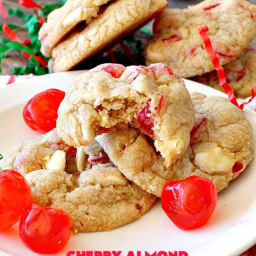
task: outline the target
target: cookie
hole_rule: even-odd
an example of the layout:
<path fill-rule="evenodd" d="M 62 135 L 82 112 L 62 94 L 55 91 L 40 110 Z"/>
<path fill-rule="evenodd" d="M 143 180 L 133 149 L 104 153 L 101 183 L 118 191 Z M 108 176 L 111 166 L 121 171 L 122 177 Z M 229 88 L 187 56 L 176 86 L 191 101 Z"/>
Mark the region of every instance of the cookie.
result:
<path fill-rule="evenodd" d="M 100 135 L 97 140 L 113 162 L 127 178 L 135 183 L 146 191 L 160 197 L 165 181 L 182 179 L 194 175 L 205 177 L 211 179 L 216 187 L 217 191 L 220 191 L 227 187 L 230 181 L 236 178 L 246 167 L 251 161 L 253 157 L 252 130 L 250 125 L 244 116 L 243 112 L 232 104 L 225 98 L 213 96 L 207 96 L 200 94 L 196 94 L 191 97 L 195 106 L 196 118 L 196 123 L 191 133 L 190 146 L 182 158 L 178 160 L 169 168 L 164 167 L 162 158 L 156 151 L 151 141 L 149 141 L 135 129 L 126 129 Z"/>
<path fill-rule="evenodd" d="M 135 30 L 145 24 L 159 13 L 164 8 L 167 6 L 167 0 L 119 0 L 117 1 L 111 1 L 101 9 L 100 7 L 98 14 L 93 18 L 84 24 L 79 24 L 78 27 L 73 29 L 71 34 L 57 44 L 52 51 L 52 59 L 50 65 L 50 69 L 54 72 L 66 71 L 69 70 L 87 58 L 109 46 L 115 43 L 114 42 L 119 40 L 127 34 Z M 71 12 L 71 23 L 73 23 L 72 19 L 77 19 L 72 16 Z M 58 19 L 58 10 L 56 14 L 56 19 Z M 73 13 L 79 12 L 75 9 Z M 43 37 L 43 46 L 45 40 Z M 59 21 L 63 23 L 62 19 Z"/>
<path fill-rule="evenodd" d="M 256 84 L 256 47 L 250 45 L 241 56 L 235 60 L 224 66 L 228 82 L 234 91 L 235 95 L 238 97 L 245 98 L 251 95 L 252 86 Z M 194 77 L 193 80 L 210 86 L 214 88 L 219 90 L 224 91 L 220 85 L 216 71 L 212 71 L 214 72 L 207 73 L 201 76 Z"/>
<path fill-rule="evenodd" d="M 72 0 L 68 0 L 62 7 L 53 11 L 48 15 L 46 24 L 45 22 L 39 32 L 39 38 L 41 41 L 41 51 L 45 56 L 50 57 L 52 53 L 53 48 L 67 36 L 75 27 L 83 22 L 88 25 L 95 18 L 100 15 L 100 14 L 104 9 L 109 4 L 110 0 L 78 0 L 74 1 Z"/>
<path fill-rule="evenodd" d="M 121 65 L 115 64 L 105 64 L 99 66 L 92 70 L 83 74 L 76 79 L 72 88 L 67 93 L 58 110 L 57 128 L 59 136 L 69 145 L 76 146 L 87 145 L 93 141 L 96 136 L 113 130 L 131 126 L 139 129 L 145 134 L 153 139 L 156 148 L 161 154 L 165 160 L 166 166 L 169 166 L 185 152 L 189 143 L 190 133 L 194 124 L 194 111 L 190 96 L 185 86 L 183 81 L 171 73 L 169 67 L 162 64 L 155 64 L 147 68 L 142 66 L 131 66 L 126 68 Z"/>
<path fill-rule="evenodd" d="M 73 232 L 90 232 L 111 230 L 127 224 L 136 220 L 146 213 L 152 206 L 156 200 L 156 197 L 144 191 L 137 186 L 126 179 L 117 168 L 111 163 L 102 149 L 96 142 L 87 147 L 82 147 L 76 150 L 74 147 L 71 151 L 66 151 L 67 145 L 63 148 L 63 142 L 57 135 L 56 131 L 25 142 L 21 148 L 10 157 L 6 157 L 5 163 L 0 165 L 4 168 L 15 169 L 23 174 L 31 187 L 32 193 L 32 202 L 44 206 L 63 210 L 70 216 Z M 53 139 L 55 136 L 55 141 L 48 142 L 49 148 L 47 149 L 46 142 L 49 138 Z"/>
<path fill-rule="evenodd" d="M 256 33 L 256 6 L 244 0 L 225 0 L 221 1 L 211 0 L 206 0 L 196 5 L 192 6 L 187 9 L 169 9 L 164 11 L 160 16 L 156 18 L 154 25 L 154 35 L 145 48 L 144 53 L 147 65 L 159 62 L 169 65 L 176 74 L 182 77 L 190 77 L 203 74 L 214 70 L 212 62 L 208 54 L 205 49 L 204 43 L 197 29 L 206 25 L 209 27 L 209 33 L 213 46 L 216 51 L 222 65 L 229 63 L 241 55 L 248 45 L 253 39 Z"/>

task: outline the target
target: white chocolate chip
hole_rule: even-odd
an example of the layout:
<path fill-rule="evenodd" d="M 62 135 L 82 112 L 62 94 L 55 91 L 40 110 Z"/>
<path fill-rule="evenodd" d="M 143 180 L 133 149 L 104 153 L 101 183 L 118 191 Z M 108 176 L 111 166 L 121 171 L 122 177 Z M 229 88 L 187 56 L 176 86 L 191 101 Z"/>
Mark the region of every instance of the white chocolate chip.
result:
<path fill-rule="evenodd" d="M 99 166 L 95 166 L 91 169 L 81 174 L 79 180 L 80 185 L 84 186 L 91 185 L 93 186 L 98 184 L 104 187 L 115 185 L 126 185 L 129 183 L 126 179 L 116 167 L 106 167 L 106 165 L 102 166 L 104 167 Z"/>
<path fill-rule="evenodd" d="M 234 159 L 234 155 L 231 153 L 224 152 L 224 150 L 216 145 L 214 144 L 207 143 L 203 145 L 201 145 L 200 146 L 194 149 L 195 153 L 195 163 L 198 167 L 204 171 L 205 171 L 210 174 L 213 173 L 227 173 L 231 171 L 235 161 Z"/>
<path fill-rule="evenodd" d="M 85 170 L 86 166 L 85 164 L 86 160 L 86 155 L 82 146 L 78 148 L 77 147 L 76 159 L 77 169 L 79 172 L 83 172 Z"/>
<path fill-rule="evenodd" d="M 45 165 L 46 169 L 51 170 L 55 170 L 64 171 L 66 166 L 66 154 L 65 152 L 61 150 L 58 150 L 54 152 L 50 159 Z"/>
<path fill-rule="evenodd" d="M 68 27 L 76 25 L 81 19 L 82 15 L 82 8 L 80 7 L 78 8 L 73 11 L 64 19 L 62 23 L 64 27 Z"/>

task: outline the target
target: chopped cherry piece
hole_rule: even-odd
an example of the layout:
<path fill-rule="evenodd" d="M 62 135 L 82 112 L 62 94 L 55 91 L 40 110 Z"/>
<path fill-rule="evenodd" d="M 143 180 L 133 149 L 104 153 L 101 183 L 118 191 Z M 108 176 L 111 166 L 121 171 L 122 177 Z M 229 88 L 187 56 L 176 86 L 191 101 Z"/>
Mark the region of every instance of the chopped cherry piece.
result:
<path fill-rule="evenodd" d="M 23 213 L 31 204 L 31 191 L 30 187 L 24 178 L 21 174 L 13 170 L 4 170 L 0 172 L 0 231 L 3 231 L 9 228 L 16 223 L 17 223 L 20 217 Z"/>
<path fill-rule="evenodd" d="M 197 47 L 191 47 L 191 49 L 190 47 L 186 53 L 187 56 L 190 57 L 194 56 L 197 49 Z"/>
<path fill-rule="evenodd" d="M 226 70 L 227 80 L 229 82 L 238 82 L 242 79 L 243 79 L 246 74 L 246 68 L 243 68 L 239 70 L 228 70 L 228 69 Z"/>
<path fill-rule="evenodd" d="M 243 163 L 239 162 L 236 162 L 233 167 L 232 170 L 233 174 L 234 173 L 240 172 L 243 168 Z"/>
<path fill-rule="evenodd" d="M 216 54 L 221 57 L 226 58 L 234 58 L 237 56 L 233 55 L 227 54 L 220 52 L 216 51 Z"/>
<path fill-rule="evenodd" d="M 101 70 L 106 72 L 110 74 L 113 78 L 120 78 L 124 71 L 125 71 L 125 67 L 123 65 L 119 64 L 103 64 L 101 68 L 100 68 Z"/>
<path fill-rule="evenodd" d="M 170 36 L 161 40 L 164 42 L 176 42 L 182 40 L 182 37 L 177 34 L 174 34 Z"/>
<path fill-rule="evenodd" d="M 143 131 L 149 135 L 153 136 L 154 132 L 153 133 L 154 121 L 152 117 L 151 118 L 152 114 L 150 108 L 150 104 L 148 103 L 138 114 L 137 119 L 137 123 L 138 121 L 139 126 Z"/>
<path fill-rule="evenodd" d="M 203 10 L 206 11 L 210 10 L 214 8 L 215 8 L 221 4 L 219 3 L 215 3 L 217 4 L 213 4 L 209 6 L 204 7 Z"/>
<path fill-rule="evenodd" d="M 47 90 L 35 95 L 34 97 L 30 99 L 26 105 L 23 110 L 23 118 L 26 124 L 32 129 L 38 131 L 42 133 L 48 132 L 56 127 L 56 120 L 58 115 L 57 112 L 60 104 L 65 96 L 65 92 L 57 89 L 49 89 Z"/>
<path fill-rule="evenodd" d="M 207 124 L 207 119 L 205 116 L 196 126 L 194 126 L 190 133 L 190 143 L 192 146 L 195 142 L 196 136 L 198 132 L 201 128 Z"/>
<path fill-rule="evenodd" d="M 154 74 L 157 74 L 159 71 L 161 74 L 161 71 L 165 71 L 165 72 L 167 71 L 169 75 L 173 75 L 173 73 L 170 67 L 167 65 L 160 63 L 156 63 L 158 64 L 151 64 L 148 68 L 154 72 Z"/>
<path fill-rule="evenodd" d="M 99 127 L 98 130 L 99 133 L 107 133 L 113 131 L 115 127 L 108 128 L 104 127 Z"/>
<path fill-rule="evenodd" d="M 244 7 L 243 3 L 239 2 L 237 4 L 238 8 L 239 7 L 243 9 L 244 9 Z"/>
<path fill-rule="evenodd" d="M 23 241 L 29 248 L 35 252 L 42 254 L 51 254 L 56 253 L 62 250 L 69 240 L 71 233 L 70 220 L 68 215 L 64 211 L 56 209 L 48 208 L 44 208 L 36 205 L 32 205 L 22 216 L 20 220 L 19 228 L 19 232 L 20 236 Z"/>
<path fill-rule="evenodd" d="M 246 69 L 244 68 L 242 69 L 238 71 L 237 70 L 237 75 L 236 82 L 239 82 L 242 78 L 243 80 L 243 78 L 246 74 Z"/>
<path fill-rule="evenodd" d="M 178 228 L 185 230 L 196 229 L 206 224 L 212 215 L 217 203 L 217 192 L 215 187 L 211 180 L 204 178 L 196 176 L 191 176 L 185 179 L 177 181 L 170 181 L 166 183 L 163 189 L 162 193 L 162 197 L 161 201 L 163 209 L 167 215 Z"/>
<path fill-rule="evenodd" d="M 130 73 L 127 79 L 128 84 L 129 83 L 133 83 L 132 82 L 137 79 L 137 77 L 141 74 L 146 74 L 149 70 L 148 68 L 141 65 L 142 66 L 137 67 L 134 71 Z"/>
<path fill-rule="evenodd" d="M 95 157 L 88 160 L 91 165 L 104 164 L 109 162 L 110 161 L 107 155 L 105 153 L 103 156 L 99 157 Z"/>
<path fill-rule="evenodd" d="M 156 108 L 156 112 L 159 114 L 160 114 L 162 109 L 163 109 L 165 100 L 165 96 L 163 94 L 161 95 L 160 96 L 159 102 Z"/>
<path fill-rule="evenodd" d="M 236 82 L 239 82 L 242 78 L 243 80 L 243 78 L 246 74 L 246 69 L 244 68 L 242 69 L 238 71 L 237 70 L 237 75 Z"/>

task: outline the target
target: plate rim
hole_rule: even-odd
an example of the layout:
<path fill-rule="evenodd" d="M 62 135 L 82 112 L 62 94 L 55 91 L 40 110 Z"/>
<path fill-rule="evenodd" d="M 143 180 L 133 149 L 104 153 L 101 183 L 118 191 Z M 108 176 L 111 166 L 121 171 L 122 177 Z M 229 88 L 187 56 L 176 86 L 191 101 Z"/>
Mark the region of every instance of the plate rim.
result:
<path fill-rule="evenodd" d="M 40 80 L 45 79 L 45 80 L 58 78 L 59 79 L 64 79 L 65 76 L 74 75 L 78 75 L 86 71 L 84 70 L 78 71 L 62 72 L 58 73 L 54 73 L 41 76 L 35 76 L 30 78 L 26 80 L 21 81 L 14 84 L 5 88 L 0 88 L 0 89 L 3 93 L 7 91 L 11 95 L 16 92 L 17 87 L 22 88 L 19 86 L 25 87 L 30 86 L 28 87 L 35 86 L 33 89 L 37 90 L 38 88 L 38 92 L 42 91 L 42 89 L 35 87 L 37 86 L 32 83 L 36 83 L 40 78 Z M 246 244 L 243 244 L 239 246 L 241 247 L 236 246 L 236 249 L 232 250 L 227 254 L 224 255 L 227 256 L 236 255 L 236 253 L 242 253 L 256 243 L 256 233 L 255 231 L 255 235 L 249 239 L 248 240 Z M 227 97 L 227 95 L 226 94 L 215 89 L 209 87 L 205 85 L 186 79 L 182 79 L 184 80 L 186 85 L 189 84 L 194 84 L 195 86 L 199 86 L 204 88 L 213 92 L 214 95 L 218 95 L 220 96 Z M 1 107 L 0 112 L 5 111 L 10 107 L 11 107 L 18 104 L 10 101 L 10 105 L 6 107 L 5 108 L 3 104 Z M 256 118 L 256 114 L 253 110 L 246 106 L 245 110 L 251 114 Z M 0 255 L 13 255 L 9 253 L 0 249 Z M 23 100 L 24 102 L 27 94 L 26 92 L 25 92 L 21 94 L 21 98 L 25 98 Z M 256 227 L 256 222 L 255 220 L 254 227 L 255 229 Z M 50 87 L 53 88 L 55 87 Z"/>

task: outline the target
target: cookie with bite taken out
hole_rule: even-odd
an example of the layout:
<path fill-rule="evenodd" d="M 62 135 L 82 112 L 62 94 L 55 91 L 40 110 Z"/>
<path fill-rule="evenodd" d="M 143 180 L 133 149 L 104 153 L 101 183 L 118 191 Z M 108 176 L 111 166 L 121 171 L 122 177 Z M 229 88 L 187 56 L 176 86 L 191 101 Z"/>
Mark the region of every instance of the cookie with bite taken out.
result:
<path fill-rule="evenodd" d="M 151 141 L 134 129 L 126 129 L 104 134 L 97 137 L 97 140 L 112 161 L 128 179 L 132 181 L 146 191 L 160 197 L 164 185 L 167 181 L 183 179 L 194 175 L 208 178 L 212 180 L 218 192 L 226 188 L 232 180 L 238 177 L 245 169 L 253 159 L 253 152 L 252 129 L 250 124 L 244 115 L 243 111 L 231 103 L 226 98 L 214 96 L 206 96 L 202 94 L 193 94 L 192 99 L 195 110 L 196 121 L 194 127 L 191 132 L 190 144 L 184 155 L 171 166 L 166 168 L 163 163 L 163 159 L 157 152 Z"/>
<path fill-rule="evenodd" d="M 155 64 L 148 67 L 140 66 L 134 66 L 126 67 L 116 64 L 103 64 L 83 74 L 76 79 L 72 87 L 67 93 L 58 110 L 57 129 L 59 135 L 67 144 L 75 146 L 87 145 L 92 142 L 97 135 L 127 127 L 132 127 L 137 128 L 148 137 L 152 139 L 155 146 L 165 160 L 165 165 L 169 166 L 175 162 L 186 150 L 188 146 L 190 137 L 190 132 L 193 128 L 195 116 L 192 101 L 183 81 L 175 75 L 172 72 L 168 66 L 161 64 Z"/>

